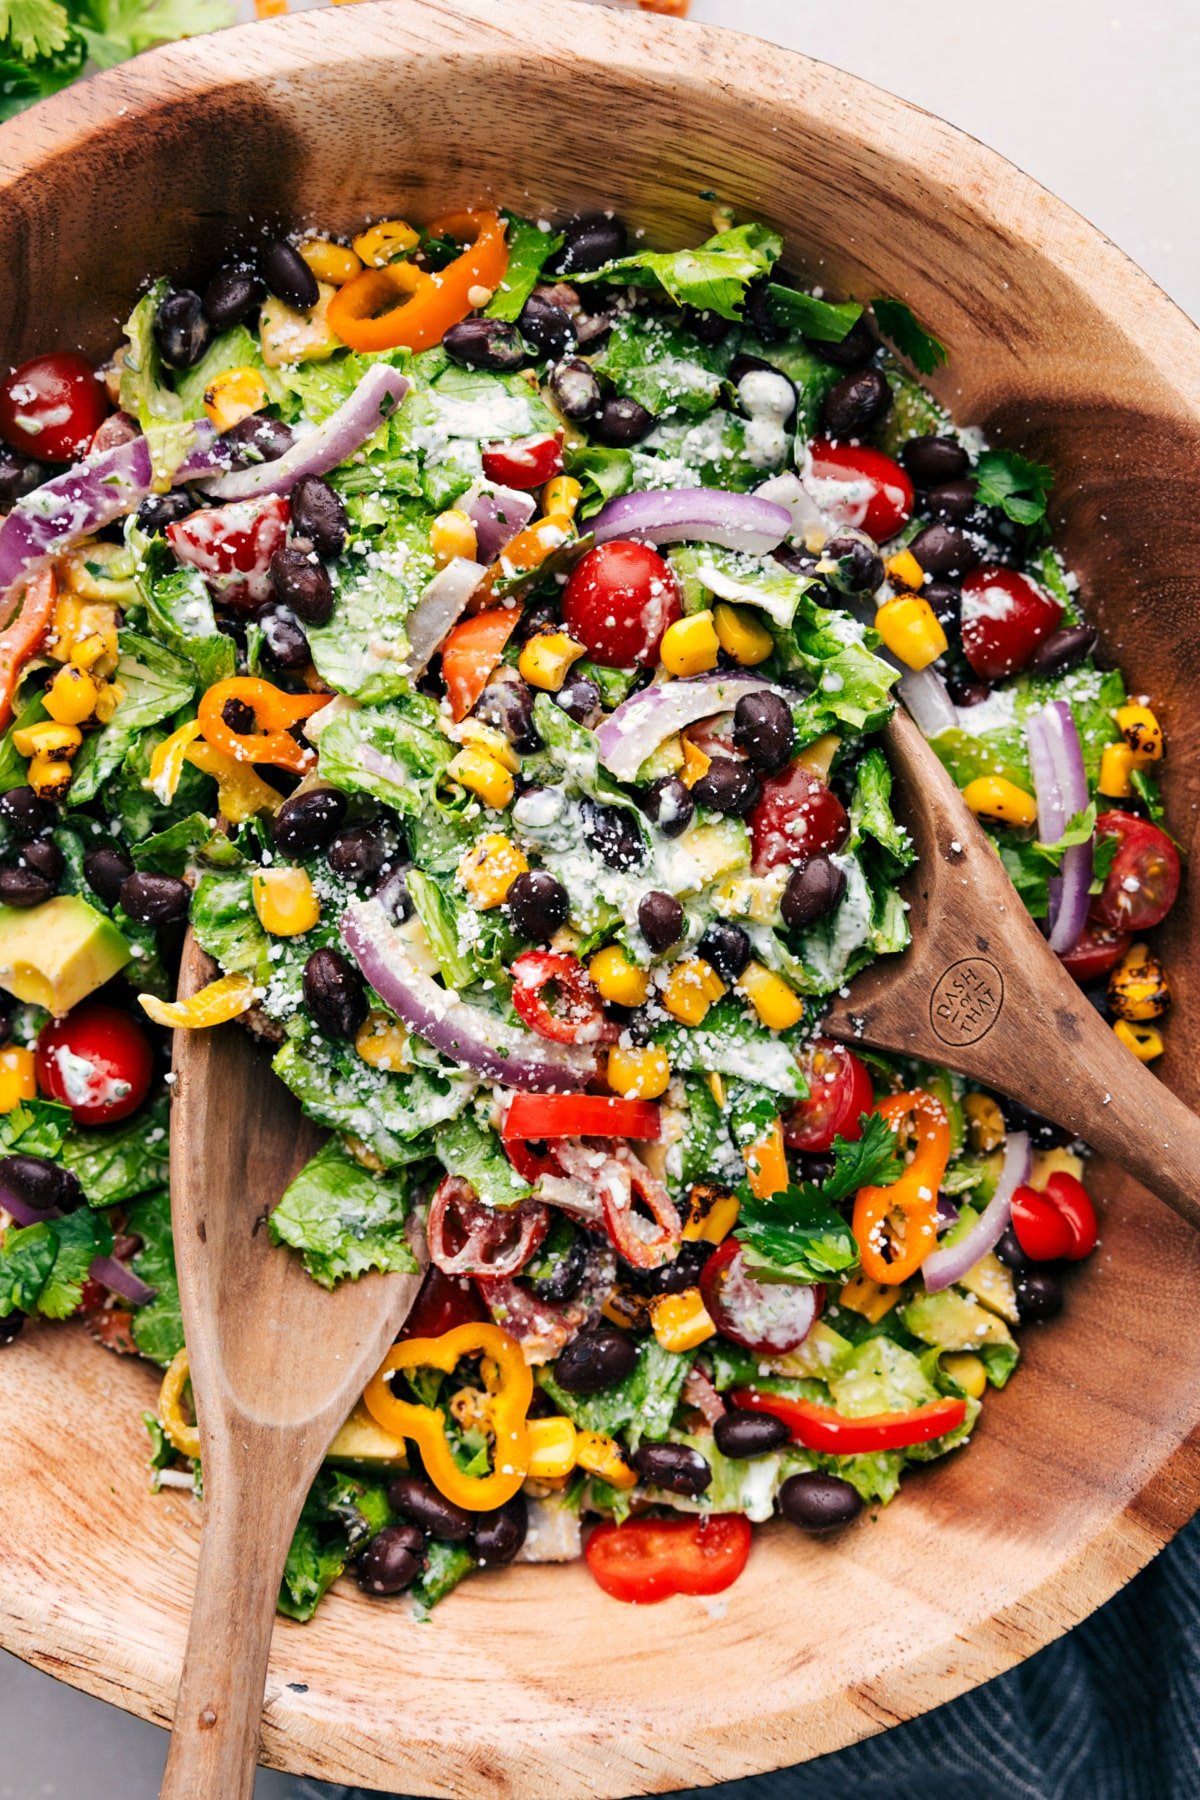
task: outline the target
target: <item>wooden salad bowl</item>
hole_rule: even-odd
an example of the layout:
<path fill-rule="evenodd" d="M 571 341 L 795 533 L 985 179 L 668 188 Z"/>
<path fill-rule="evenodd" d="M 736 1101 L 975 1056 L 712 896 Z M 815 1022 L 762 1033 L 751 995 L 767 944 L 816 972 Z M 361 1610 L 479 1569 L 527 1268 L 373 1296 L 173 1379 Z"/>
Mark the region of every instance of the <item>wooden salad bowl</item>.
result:
<path fill-rule="evenodd" d="M 612 205 L 668 246 L 707 236 L 713 195 L 787 232 L 789 268 L 840 295 L 899 294 L 953 351 L 934 385 L 959 416 L 1058 470 L 1054 523 L 1106 644 L 1166 720 L 1169 825 L 1187 850 L 1197 833 L 1200 654 L 1200 336 L 1182 314 L 1094 228 L 965 134 L 847 75 L 733 33 L 539 0 L 394 0 L 243 28 L 160 51 L 64 94 L 0 130 L 0 343 L 7 363 L 59 345 L 108 353 L 139 281 L 153 271 L 198 281 L 248 230 L 307 222 L 348 229 L 371 215 L 428 217 L 453 205 L 509 202 L 533 215 Z M 1073 1279 L 1061 1321 L 1022 1333 L 1023 1359 L 1010 1389 L 991 1398 L 970 1450 L 909 1477 L 897 1503 L 831 1544 L 779 1526 L 760 1532 L 746 1576 L 722 1599 L 624 1610 L 594 1587 L 584 1567 L 516 1568 L 472 1579 L 425 1624 L 342 1583 L 307 1627 L 279 1621 L 267 1685 L 263 1752 L 271 1764 L 337 1780 L 438 1795 L 616 1796 L 717 1781 L 800 1761 L 922 1712 L 1013 1665 L 1077 1622 L 1142 1567 L 1199 1505 L 1200 1239 L 1126 1178 L 1100 1164 L 1090 1182 L 1104 1204 L 1102 1248 Z M 154 1404 L 152 1372 L 105 1355 L 73 1328 L 29 1330 L 0 1360 L 0 1643 L 72 1683 L 166 1725 L 171 1714 L 194 1578 L 200 1517 L 189 1498 L 149 1494 L 140 1411 Z M 1164 935 L 1175 999 L 1162 1078 L 1186 1100 L 1200 1103 L 1200 923 L 1193 879 Z"/>

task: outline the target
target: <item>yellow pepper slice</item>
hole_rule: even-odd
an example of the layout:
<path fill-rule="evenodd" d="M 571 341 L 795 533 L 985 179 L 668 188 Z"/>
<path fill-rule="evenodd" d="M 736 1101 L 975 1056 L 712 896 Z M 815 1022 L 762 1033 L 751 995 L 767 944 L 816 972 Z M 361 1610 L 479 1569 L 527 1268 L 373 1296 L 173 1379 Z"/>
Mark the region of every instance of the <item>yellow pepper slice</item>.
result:
<path fill-rule="evenodd" d="M 237 761 L 203 741 L 196 741 L 186 751 L 186 760 L 203 772 L 212 775 L 218 783 L 218 803 L 221 814 L 231 823 L 242 823 L 261 812 L 275 813 L 283 803 L 284 796 L 261 779 L 248 764 Z"/>
<path fill-rule="evenodd" d="M 185 1418 L 182 1406 L 182 1395 L 190 1373 L 188 1353 L 185 1347 L 178 1352 L 168 1367 L 161 1386 L 159 1398 L 159 1420 L 167 1437 L 176 1450 L 186 1457 L 197 1458 L 200 1454 L 200 1437 L 198 1427 Z"/>
<path fill-rule="evenodd" d="M 249 1010 L 254 1001 L 255 985 L 247 974 L 230 974 L 213 981 L 185 1001 L 166 1001 L 149 994 L 139 995 L 139 1004 L 152 1022 L 165 1027 L 187 1029 L 207 1028 L 230 1020 Z"/>
<path fill-rule="evenodd" d="M 165 806 L 175 797 L 189 748 L 202 735 L 199 719 L 192 719 L 179 727 L 154 748 L 150 761 L 149 776 L 143 785 Z"/>

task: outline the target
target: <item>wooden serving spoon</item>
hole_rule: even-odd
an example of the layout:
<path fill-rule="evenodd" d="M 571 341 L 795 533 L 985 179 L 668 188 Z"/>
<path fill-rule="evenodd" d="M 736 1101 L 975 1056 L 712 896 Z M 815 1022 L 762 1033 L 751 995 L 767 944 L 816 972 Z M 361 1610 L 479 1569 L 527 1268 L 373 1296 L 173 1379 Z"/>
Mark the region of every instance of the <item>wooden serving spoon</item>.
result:
<path fill-rule="evenodd" d="M 196 1589 L 162 1792 L 167 1800 L 249 1800 L 254 1784 L 263 1693 L 276 1603 L 285 1558 L 305 1496 L 326 1450 L 401 1327 L 420 1283 L 418 1275 L 368 1275 L 328 1291 L 308 1277 L 297 1257 L 272 1247 L 265 1225 L 269 1210 L 322 1139 L 269 1066 L 250 1033 L 233 1025 L 175 1035 L 170 1157 L 172 1214 L 182 1311 L 200 1434 L 204 1490 L 203 1521 Z M 179 982 L 181 1000 L 203 986 L 212 968 L 189 932 Z"/>
<path fill-rule="evenodd" d="M 847 998 L 836 999 L 822 1027 L 830 1036 L 951 1067 L 992 1087 L 1059 1124 L 1129 1171 L 1193 1226 L 1200 1229 L 1200 1121 L 1120 1043 L 1065 971 L 1016 895 L 998 856 L 935 754 L 909 717 L 898 709 L 885 733 L 897 781 L 897 814 L 910 831 L 919 861 L 905 884 L 914 941 L 901 956 L 881 958 L 852 982 Z"/>

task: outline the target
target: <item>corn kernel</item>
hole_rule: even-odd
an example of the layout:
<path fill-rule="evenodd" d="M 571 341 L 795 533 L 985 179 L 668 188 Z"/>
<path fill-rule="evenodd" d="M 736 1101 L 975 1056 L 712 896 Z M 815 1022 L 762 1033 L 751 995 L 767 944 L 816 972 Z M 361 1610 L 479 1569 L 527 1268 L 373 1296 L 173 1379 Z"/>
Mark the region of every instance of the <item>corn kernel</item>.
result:
<path fill-rule="evenodd" d="M 617 1442 L 609 1436 L 592 1431 L 577 1432 L 576 1447 L 576 1465 L 616 1488 L 630 1488 L 637 1485 L 637 1475 L 626 1461 Z"/>
<path fill-rule="evenodd" d="M 794 758 L 795 763 L 822 781 L 828 783 L 829 775 L 841 743 L 840 737 L 833 733 L 827 733 L 807 745 Z"/>
<path fill-rule="evenodd" d="M 370 267 L 381 267 L 416 248 L 420 240 L 419 233 L 403 220 L 386 220 L 378 223 L 353 239 L 353 249 L 364 264 Z"/>
<path fill-rule="evenodd" d="M 980 776 L 969 782 L 963 791 L 963 799 L 967 805 L 979 818 L 1014 827 L 1028 827 L 1036 823 L 1037 814 L 1034 798 L 1003 776 Z"/>
<path fill-rule="evenodd" d="M 104 636 L 99 633 L 93 633 L 73 644 L 70 650 L 70 661 L 73 666 L 85 670 L 90 670 L 105 653 L 107 647 Z"/>
<path fill-rule="evenodd" d="M 1125 1021 L 1142 1022 L 1160 1017 L 1170 1007 L 1171 995 L 1163 964 L 1144 942 L 1133 945 L 1110 975 L 1108 983 L 1108 1001 L 1112 1011 Z"/>
<path fill-rule="evenodd" d="M 874 624 L 885 645 L 901 661 L 914 671 L 922 670 L 946 652 L 949 645 L 944 631 L 928 602 L 920 596 L 912 595 L 886 601 L 877 611 Z"/>
<path fill-rule="evenodd" d="M 315 278 L 335 287 L 342 287 L 362 271 L 362 261 L 354 250 L 330 240 L 314 239 L 300 244 L 300 253 Z"/>
<path fill-rule="evenodd" d="M 682 1235 L 685 1240 L 718 1244 L 726 1238 L 736 1222 L 740 1211 L 740 1203 L 735 1195 L 710 1183 L 696 1183 L 690 1190 Z"/>
<path fill-rule="evenodd" d="M 504 733 L 472 717 L 468 717 L 457 727 L 461 742 L 486 754 L 514 774 L 519 771 L 521 765 L 519 756 Z"/>
<path fill-rule="evenodd" d="M 294 936 L 303 934 L 316 925 L 320 917 L 320 905 L 307 872 L 303 868 L 282 866 L 256 870 L 252 876 L 252 897 L 255 911 L 264 930 L 272 936 Z"/>
<path fill-rule="evenodd" d="M 461 860 L 457 871 L 458 877 L 478 910 L 488 910 L 502 904 L 512 883 L 518 875 L 527 872 L 529 865 L 521 850 L 501 833 L 488 833 L 474 844 Z"/>
<path fill-rule="evenodd" d="M 484 801 L 486 805 L 497 811 L 502 810 L 510 804 L 514 796 L 515 786 L 512 773 L 488 753 L 474 746 L 468 746 L 458 752 L 447 766 L 447 774 Z"/>
<path fill-rule="evenodd" d="M 604 1001 L 628 1007 L 638 1007 L 644 1003 L 648 995 L 649 983 L 647 972 L 629 960 L 624 951 L 618 944 L 612 943 L 599 950 L 590 960 L 589 973 Z"/>
<path fill-rule="evenodd" d="M 370 1011 L 355 1035 L 355 1049 L 360 1058 L 370 1066 L 388 1072 L 402 1072 L 411 1066 L 408 1050 L 408 1036 L 405 1027 L 388 1013 L 377 1009 Z"/>
<path fill-rule="evenodd" d="M 704 1305 L 699 1288 L 693 1287 L 679 1292 L 659 1295 L 652 1300 L 650 1308 L 653 1330 L 660 1347 L 668 1351 L 680 1353 L 693 1349 L 716 1333 L 716 1325 Z"/>
<path fill-rule="evenodd" d="M 1006 1138 L 1006 1124 L 1000 1107 L 993 1097 L 984 1093 L 973 1091 L 965 1095 L 962 1105 L 966 1120 L 969 1149 L 978 1154 L 988 1154 L 1003 1145 Z"/>
<path fill-rule="evenodd" d="M 117 608 L 110 603 L 82 597 L 79 593 L 69 590 L 60 594 L 55 610 L 53 630 L 48 643 L 49 654 L 59 662 L 69 661 L 108 675 L 115 669 L 119 653 Z M 93 647 L 91 640 L 99 638 L 99 646 Z"/>
<path fill-rule="evenodd" d="M 724 1078 L 719 1072 L 711 1071 L 706 1075 L 706 1081 L 715 1104 L 724 1111 L 726 1103 L 726 1087 Z"/>
<path fill-rule="evenodd" d="M 678 620 L 667 628 L 660 645 L 660 659 L 667 672 L 677 677 L 686 677 L 709 671 L 717 666 L 720 649 L 712 611 L 707 609 Z"/>
<path fill-rule="evenodd" d="M 97 685 L 89 674 L 73 664 L 66 664 L 60 669 L 44 692 L 43 703 L 51 719 L 65 725 L 80 725 L 94 713 L 97 696 Z"/>
<path fill-rule="evenodd" d="M 267 389 L 261 374 L 254 367 L 245 366 L 229 369 L 216 376 L 204 392 L 203 399 L 205 413 L 218 432 L 225 432 L 262 409 L 267 400 Z"/>
<path fill-rule="evenodd" d="M 838 1304 L 853 1310 L 873 1323 L 879 1322 L 896 1304 L 900 1297 L 900 1289 L 896 1286 L 883 1286 L 858 1272 L 842 1287 L 837 1296 Z"/>
<path fill-rule="evenodd" d="M 449 1399 L 449 1410 L 456 1423 L 465 1431 L 486 1431 L 490 1425 L 491 1415 L 491 1395 L 482 1388 L 465 1385 L 454 1392 Z"/>
<path fill-rule="evenodd" d="M 554 1479 L 568 1474 L 575 1465 L 577 1437 L 576 1427 L 571 1419 L 563 1415 L 529 1419 L 528 1428 L 530 1456 L 528 1474 L 535 1479 Z"/>
<path fill-rule="evenodd" d="M 582 485 L 576 478 L 566 475 L 559 475 L 549 480 L 542 493 L 544 515 L 573 520 L 583 493 Z"/>
<path fill-rule="evenodd" d="M 0 1051 L 0 1113 L 10 1113 L 23 1101 L 33 1099 L 37 1093 L 34 1052 L 19 1046 L 9 1046 Z"/>
<path fill-rule="evenodd" d="M 26 757 L 36 756 L 66 758 L 72 757 L 82 744 L 82 734 L 77 725 L 57 723 L 53 718 L 11 731 L 12 744 L 19 754 Z"/>
<path fill-rule="evenodd" d="M 629 1287 L 617 1284 L 610 1291 L 601 1310 L 602 1316 L 618 1326 L 635 1333 L 643 1333 L 649 1329 L 649 1304 L 648 1297 Z"/>
<path fill-rule="evenodd" d="M 969 1352 L 958 1352 L 943 1355 L 940 1360 L 942 1369 L 971 1397 L 978 1400 L 984 1395 L 987 1385 L 987 1373 L 985 1365 L 979 1357 Z"/>
<path fill-rule="evenodd" d="M 741 666 L 755 666 L 771 655 L 775 642 L 769 630 L 753 609 L 719 601 L 713 608 L 714 627 L 720 647 Z"/>
<path fill-rule="evenodd" d="M 68 791 L 72 777 L 72 768 L 69 761 L 48 756 L 39 755 L 31 759 L 26 772 L 28 784 L 39 797 L 54 802 L 61 801 Z"/>
<path fill-rule="evenodd" d="M 757 1199 L 769 1198 L 772 1194 L 786 1190 L 789 1184 L 789 1177 L 781 1121 L 777 1118 L 765 1134 L 743 1151 L 750 1188 Z"/>
<path fill-rule="evenodd" d="M 662 1003 L 666 1010 L 682 1023 L 692 1026 L 699 1025 L 715 1002 L 722 998 L 726 990 L 725 985 L 710 964 L 699 956 L 676 962 L 672 967 L 662 994 Z"/>
<path fill-rule="evenodd" d="M 1148 706 L 1138 703 L 1128 703 L 1116 711 L 1116 723 L 1134 758 L 1134 767 L 1161 760 L 1164 752 L 1163 730 L 1155 714 Z"/>
<path fill-rule="evenodd" d="M 1122 741 L 1105 746 L 1102 752 L 1097 785 L 1100 793 L 1110 798 L 1127 798 L 1133 793 L 1131 774 L 1134 765 L 1134 753 L 1126 742 Z"/>
<path fill-rule="evenodd" d="M 521 650 L 518 661 L 519 672 L 530 685 L 548 692 L 557 692 L 562 686 L 573 664 L 585 654 L 585 647 L 571 638 L 564 631 L 559 630 L 536 634 L 528 640 Z"/>
<path fill-rule="evenodd" d="M 1118 1019 L 1113 1026 L 1114 1035 L 1142 1062 L 1151 1062 L 1164 1053 L 1165 1045 L 1161 1032 L 1151 1025 L 1131 1023 L 1123 1019 Z"/>
<path fill-rule="evenodd" d="M 798 1024 L 804 1015 L 804 1003 L 782 978 L 753 959 L 745 968 L 737 984 L 738 991 L 749 1000 L 763 1025 L 771 1030 L 782 1031 Z"/>
<path fill-rule="evenodd" d="M 125 697 L 125 688 L 115 681 L 101 681 L 98 686 L 95 708 L 95 717 L 100 724 L 108 724 L 117 712 Z"/>
<path fill-rule="evenodd" d="M 607 1062 L 607 1081 L 614 1092 L 622 1096 L 649 1100 L 660 1097 L 666 1090 L 670 1081 L 670 1067 L 664 1052 L 653 1046 L 627 1049 L 615 1044 L 609 1051 Z"/>
<path fill-rule="evenodd" d="M 682 780 L 689 789 L 706 773 L 711 764 L 711 758 L 684 733 L 681 737 L 682 757 Z"/>
<path fill-rule="evenodd" d="M 924 584 L 926 573 L 910 549 L 904 548 L 888 559 L 885 564 L 885 573 L 893 585 L 903 587 L 913 592 L 919 592 Z"/>
<path fill-rule="evenodd" d="M 477 532 L 474 522 L 465 511 L 457 508 L 451 508 L 437 515 L 430 528 L 430 544 L 436 564 L 440 569 L 456 558 L 475 560 L 477 552 Z"/>

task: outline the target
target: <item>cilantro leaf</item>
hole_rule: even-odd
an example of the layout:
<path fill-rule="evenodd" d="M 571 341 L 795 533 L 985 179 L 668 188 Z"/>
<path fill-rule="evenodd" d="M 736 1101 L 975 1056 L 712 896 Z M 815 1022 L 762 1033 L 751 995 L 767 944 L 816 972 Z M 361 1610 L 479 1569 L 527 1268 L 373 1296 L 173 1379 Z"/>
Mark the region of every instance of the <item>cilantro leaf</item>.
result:
<path fill-rule="evenodd" d="M 832 1147 L 835 1168 L 818 1184 L 806 1184 L 806 1188 L 820 1193 L 827 1202 L 835 1203 L 849 1197 L 865 1185 L 890 1185 L 899 1179 L 905 1169 L 895 1134 L 880 1113 L 861 1114 L 862 1136 L 853 1142 L 836 1135 Z"/>
<path fill-rule="evenodd" d="M 26 61 L 49 57 L 66 49 L 73 36 L 67 10 L 56 0 L 0 0 L 0 39 L 5 39 L 10 50 Z"/>
<path fill-rule="evenodd" d="M 11 42 L 0 43 L 0 121 L 11 118 L 36 101 L 47 97 L 69 84 L 81 73 L 86 55 L 86 47 L 81 36 L 73 32 L 62 49 L 26 60 L 17 53 Z"/>
<path fill-rule="evenodd" d="M 1028 526 L 1035 525 L 1044 519 L 1049 495 L 1054 483 L 1054 472 L 1050 467 L 1035 462 L 1013 451 L 994 449 L 982 452 L 974 471 L 978 501 L 985 506 L 999 507 L 1012 522 Z"/>
<path fill-rule="evenodd" d="M 6 1317 L 14 1311 L 32 1313 L 36 1308 L 37 1298 L 52 1269 L 57 1249 L 57 1242 L 51 1224 L 43 1222 L 23 1228 L 9 1228 L 0 1247 L 0 1317 Z"/>
<path fill-rule="evenodd" d="M 720 233 L 696 248 L 670 252 L 641 251 L 605 264 L 600 269 L 571 277 L 576 282 L 598 281 L 659 289 L 680 306 L 690 306 L 735 321 L 740 319 L 746 290 L 751 282 L 767 274 L 783 250 L 780 236 L 759 223 L 749 223 Z"/>
<path fill-rule="evenodd" d="M 56 1240 L 56 1252 L 53 1264 L 37 1298 L 38 1311 L 49 1318 L 65 1318 L 78 1309 L 83 1288 L 94 1258 L 110 1254 L 113 1244 L 113 1233 L 106 1217 L 84 1207 L 51 1224 L 50 1228 Z"/>
<path fill-rule="evenodd" d="M 873 301 L 872 307 L 879 329 L 922 374 L 928 375 L 949 361 L 949 352 L 943 343 L 922 327 L 911 310 L 903 301 L 881 295 Z"/>
<path fill-rule="evenodd" d="M 735 1236 L 743 1246 L 748 1266 L 762 1278 L 817 1282 L 850 1269 L 858 1261 L 858 1246 L 848 1223 L 835 1209 L 836 1204 L 868 1185 L 890 1185 L 900 1178 L 904 1168 L 895 1135 L 880 1113 L 862 1114 L 862 1136 L 853 1143 L 838 1135 L 831 1146 L 835 1165 L 822 1182 L 807 1182 L 766 1198 L 756 1198 L 744 1182 L 740 1188 L 741 1210 Z"/>

